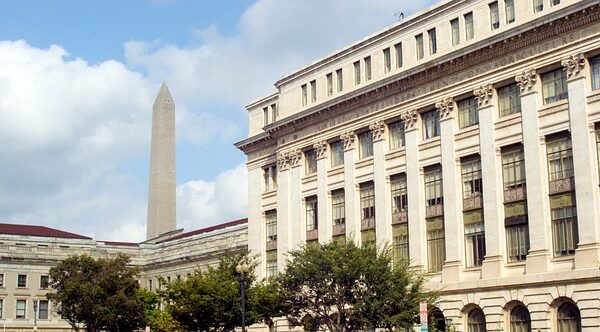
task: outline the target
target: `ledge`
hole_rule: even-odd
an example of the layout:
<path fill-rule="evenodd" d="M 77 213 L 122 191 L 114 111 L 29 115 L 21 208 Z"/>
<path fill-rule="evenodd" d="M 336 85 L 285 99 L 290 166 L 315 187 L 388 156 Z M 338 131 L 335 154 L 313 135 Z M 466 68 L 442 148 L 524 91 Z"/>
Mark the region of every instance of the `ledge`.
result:
<path fill-rule="evenodd" d="M 369 166 L 373 165 L 373 160 L 374 160 L 373 156 L 371 156 L 358 160 L 360 161 L 355 162 L 355 166 L 356 168 L 360 168 Z"/>
<path fill-rule="evenodd" d="M 494 124 L 494 129 L 498 129 L 510 126 L 514 124 L 520 123 L 522 119 L 521 118 L 521 112 L 513 114 L 501 118 L 497 121 Z"/>
<path fill-rule="evenodd" d="M 342 174 L 344 173 L 344 164 L 342 164 L 337 166 L 336 166 L 327 170 L 327 174 L 328 176 L 332 176 Z"/>
<path fill-rule="evenodd" d="M 560 112 L 566 110 L 568 110 L 569 104 L 568 99 L 564 99 L 559 101 L 548 104 L 541 107 L 538 111 L 539 116 L 544 116 Z"/>
<path fill-rule="evenodd" d="M 438 137 L 431 138 L 419 143 L 418 148 L 419 150 L 423 150 L 439 146 L 441 145 L 441 138 L 440 136 L 436 136 Z"/>
<path fill-rule="evenodd" d="M 406 149 L 403 145 L 403 147 L 397 148 L 388 152 L 385 155 L 385 159 L 387 160 L 402 157 L 406 155 Z"/>

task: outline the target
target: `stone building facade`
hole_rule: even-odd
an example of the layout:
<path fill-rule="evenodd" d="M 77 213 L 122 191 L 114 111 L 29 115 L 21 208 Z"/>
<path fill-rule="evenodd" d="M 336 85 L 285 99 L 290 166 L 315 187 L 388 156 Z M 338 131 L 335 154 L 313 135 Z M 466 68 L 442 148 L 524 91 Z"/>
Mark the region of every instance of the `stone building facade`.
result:
<path fill-rule="evenodd" d="M 248 248 L 263 257 L 259 270 L 264 277 L 285 268 L 286 252 L 310 241 L 350 240 L 392 246 L 395 255 L 410 259 L 412 267 L 428 273 L 428 287 L 441 290 L 441 296 L 431 313 L 438 328 L 454 327 L 458 331 L 600 331 L 600 194 L 599 186 L 600 134 L 600 6 L 596 0 L 450 0 L 439 3 L 276 81 L 276 91 L 248 105 L 249 137 L 236 144 L 248 157 L 249 195 Z"/>

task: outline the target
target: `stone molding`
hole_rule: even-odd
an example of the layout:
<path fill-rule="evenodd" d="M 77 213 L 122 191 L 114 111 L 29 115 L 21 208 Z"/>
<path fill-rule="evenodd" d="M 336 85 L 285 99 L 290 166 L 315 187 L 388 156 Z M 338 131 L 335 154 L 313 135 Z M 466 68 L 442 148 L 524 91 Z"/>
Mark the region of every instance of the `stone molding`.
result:
<path fill-rule="evenodd" d="M 342 141 L 344 149 L 345 150 L 351 149 L 353 147 L 356 136 L 354 132 L 355 131 L 348 131 L 343 133 L 339 136 Z"/>
<path fill-rule="evenodd" d="M 403 122 L 405 126 L 405 130 L 410 129 L 416 129 L 416 124 L 418 120 L 418 112 L 415 110 L 410 110 L 402 115 L 401 117 Z"/>
<path fill-rule="evenodd" d="M 530 70 L 525 70 L 520 74 L 515 77 L 516 82 L 520 89 L 520 93 L 522 94 L 527 92 L 531 90 L 535 85 L 537 81 L 537 74 L 535 69 L 528 69 Z"/>
<path fill-rule="evenodd" d="M 300 149 L 296 149 L 288 152 L 288 158 L 289 164 L 291 167 L 295 167 L 300 165 L 300 162 L 302 158 L 302 152 Z"/>
<path fill-rule="evenodd" d="M 478 107 L 482 108 L 481 107 L 486 105 L 489 104 L 493 97 L 493 86 L 490 84 L 484 84 L 478 88 L 473 91 L 473 95 L 474 94 L 478 104 Z"/>
<path fill-rule="evenodd" d="M 439 114 L 440 119 L 449 118 L 453 116 L 454 105 L 454 101 L 452 97 L 447 97 L 436 103 L 435 106 Z"/>
<path fill-rule="evenodd" d="M 319 141 L 315 143 L 314 142 L 313 147 L 315 150 L 317 158 L 322 158 L 326 156 L 327 147 L 328 145 L 326 141 Z"/>
<path fill-rule="evenodd" d="M 567 78 L 574 78 L 578 76 L 585 68 L 585 59 L 582 53 L 581 53 L 571 55 L 567 58 L 562 61 L 562 65 L 567 73 Z"/>
<path fill-rule="evenodd" d="M 370 129 L 372 133 L 373 141 L 376 141 L 380 140 L 384 138 L 385 128 L 385 123 L 383 120 L 379 120 L 373 123 L 374 124 L 369 125 L 369 129 Z"/>

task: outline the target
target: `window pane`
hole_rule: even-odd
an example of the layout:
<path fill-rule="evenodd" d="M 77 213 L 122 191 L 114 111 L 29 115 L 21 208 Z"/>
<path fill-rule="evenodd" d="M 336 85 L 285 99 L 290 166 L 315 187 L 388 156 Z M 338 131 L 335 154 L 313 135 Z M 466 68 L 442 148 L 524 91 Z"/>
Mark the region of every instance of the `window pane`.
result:
<path fill-rule="evenodd" d="M 403 63 L 402 46 L 402 45 L 403 44 L 399 43 L 395 45 L 396 57 L 396 68 L 398 68 L 402 67 Z"/>
<path fill-rule="evenodd" d="M 374 192 L 374 186 L 372 182 L 368 182 L 360 185 L 360 197 L 361 215 L 361 219 L 367 219 L 375 217 Z"/>
<path fill-rule="evenodd" d="M 460 42 L 460 31 L 459 22 L 458 18 L 451 20 L 451 28 L 452 42 L 452 46 L 455 46 L 459 44 Z"/>
<path fill-rule="evenodd" d="M 474 30 L 473 15 L 472 13 L 468 13 L 464 15 L 465 23 L 465 36 L 466 40 L 471 40 L 474 36 Z"/>
<path fill-rule="evenodd" d="M 477 104 L 474 98 L 469 98 L 460 101 L 457 103 L 458 107 L 459 122 L 459 126 L 461 129 L 467 127 L 478 124 L 478 111 Z"/>
<path fill-rule="evenodd" d="M 364 57 L 365 71 L 365 79 L 366 81 L 370 80 L 372 76 L 371 63 L 371 57 L 366 57 L 365 59 Z"/>
<path fill-rule="evenodd" d="M 395 149 L 405 146 L 404 123 L 402 122 L 394 122 L 389 125 L 390 145 L 390 149 Z"/>
<path fill-rule="evenodd" d="M 269 211 L 265 213 L 266 225 L 266 233 L 267 241 L 276 241 L 277 239 L 277 216 L 276 211 Z"/>
<path fill-rule="evenodd" d="M 436 31 L 435 29 L 432 29 L 428 31 L 429 43 L 429 51 L 430 55 L 436 54 L 437 50 L 437 46 Z"/>
<path fill-rule="evenodd" d="M 590 58 L 591 73 L 592 89 L 595 90 L 600 89 L 600 56 L 598 56 L 591 59 Z"/>
<path fill-rule="evenodd" d="M 566 75 L 565 71 L 561 68 L 542 74 L 542 89 L 544 101 L 544 104 L 548 104 L 551 103 L 568 98 L 567 84 L 566 79 Z"/>
<path fill-rule="evenodd" d="M 331 166 L 333 167 L 344 164 L 344 157 L 343 144 L 341 141 L 337 141 L 331 144 Z"/>
<path fill-rule="evenodd" d="M 499 21 L 498 2 L 494 2 L 489 4 L 490 18 L 491 30 L 493 30 L 498 29 L 500 25 Z"/>
<path fill-rule="evenodd" d="M 505 0 L 506 21 L 508 25 L 510 23 L 511 23 L 515 21 L 514 2 L 514 0 Z"/>
<path fill-rule="evenodd" d="M 332 191 L 332 214 L 333 224 L 336 225 L 345 224 L 345 193 L 343 189 Z"/>
<path fill-rule="evenodd" d="M 360 158 L 364 158 L 369 157 L 373 155 L 373 148 L 372 133 L 369 131 L 358 135 L 360 136 L 359 137 L 360 149 L 359 154 L 360 152 Z"/>
<path fill-rule="evenodd" d="M 423 58 L 424 54 L 423 35 L 424 34 L 420 34 L 416 36 L 415 35 L 416 49 L 416 54 L 417 60 L 419 60 Z"/>

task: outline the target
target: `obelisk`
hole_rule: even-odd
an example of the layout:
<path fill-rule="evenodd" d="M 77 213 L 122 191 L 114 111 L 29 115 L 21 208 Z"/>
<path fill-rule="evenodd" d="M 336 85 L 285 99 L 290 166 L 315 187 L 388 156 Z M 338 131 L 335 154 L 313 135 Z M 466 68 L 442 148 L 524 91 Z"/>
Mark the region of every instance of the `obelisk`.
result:
<path fill-rule="evenodd" d="M 176 195 L 175 144 L 175 106 L 167 85 L 163 82 L 153 106 L 151 144 L 151 152 L 149 176 L 149 187 L 147 221 L 147 231 L 146 238 L 151 239 L 165 233 L 176 229 Z"/>

